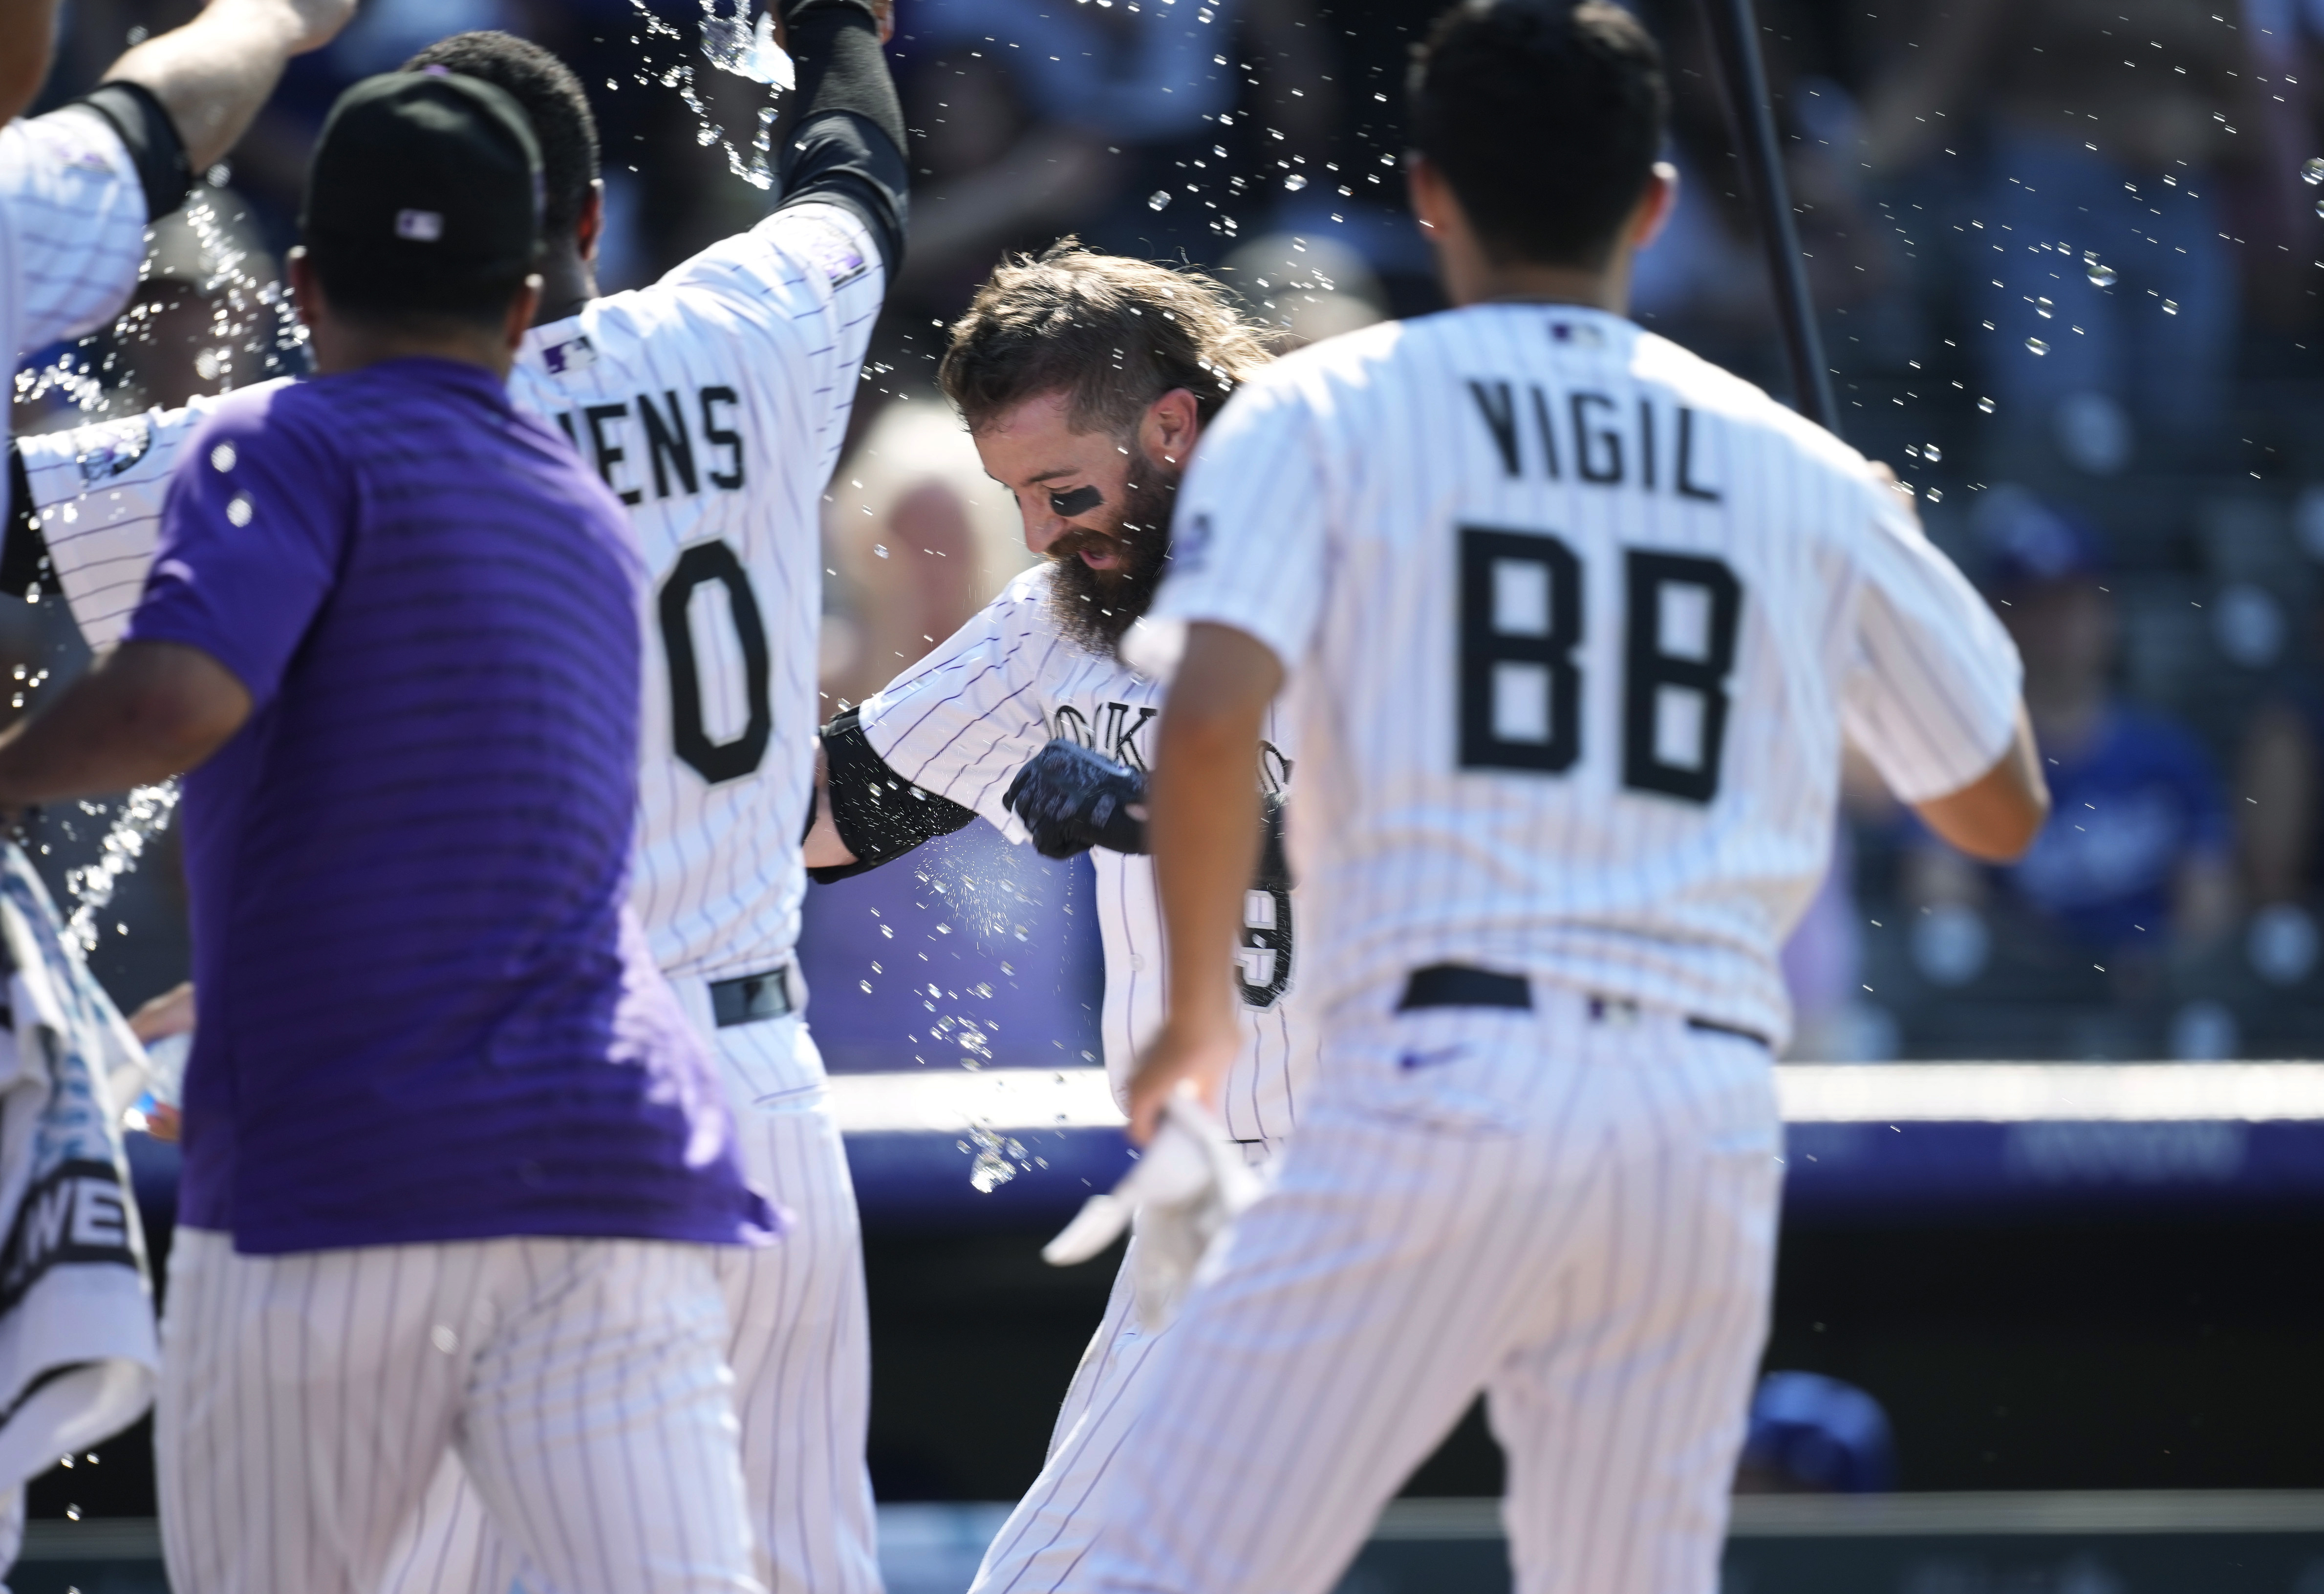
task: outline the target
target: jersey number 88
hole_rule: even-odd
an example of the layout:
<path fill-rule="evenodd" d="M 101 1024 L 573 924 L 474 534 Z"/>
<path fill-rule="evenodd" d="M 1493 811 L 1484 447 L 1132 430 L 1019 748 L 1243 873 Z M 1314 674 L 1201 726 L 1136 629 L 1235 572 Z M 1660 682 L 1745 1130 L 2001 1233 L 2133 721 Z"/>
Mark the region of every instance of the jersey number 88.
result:
<path fill-rule="evenodd" d="M 1560 774 L 1582 754 L 1582 668 L 1573 656 L 1585 633 L 1582 565 L 1572 548 L 1553 534 L 1467 527 L 1460 529 L 1459 764 L 1463 769 Z M 1715 558 L 1632 549 L 1624 551 L 1628 621 L 1624 654 L 1622 784 L 1703 805 L 1717 797 L 1729 698 L 1724 686 L 1735 659 L 1743 587 L 1732 570 Z"/>

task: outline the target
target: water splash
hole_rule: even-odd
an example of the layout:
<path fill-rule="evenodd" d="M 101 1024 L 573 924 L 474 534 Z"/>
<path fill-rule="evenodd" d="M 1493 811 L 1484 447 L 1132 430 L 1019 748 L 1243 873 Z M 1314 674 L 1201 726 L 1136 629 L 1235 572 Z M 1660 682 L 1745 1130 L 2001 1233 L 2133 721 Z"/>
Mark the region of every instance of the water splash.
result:
<path fill-rule="evenodd" d="M 66 871 L 66 893 L 76 902 L 66 928 L 86 952 L 94 949 L 100 935 L 97 918 L 112 903 L 121 880 L 137 867 L 149 847 L 168 827 L 180 797 L 180 783 L 174 779 L 134 788 L 127 795 L 101 843 L 99 858 L 91 864 Z"/>
<path fill-rule="evenodd" d="M 981 1127 L 971 1127 L 969 1140 L 956 1143 L 963 1152 L 973 1152 L 969 1180 L 973 1188 L 984 1195 L 1017 1176 L 1020 1167 L 1029 1168 L 1026 1148 L 1021 1142 Z"/>
<path fill-rule="evenodd" d="M 725 154 L 730 173 L 756 189 L 769 190 L 773 185 L 772 134 L 777 107 L 773 99 L 794 82 L 792 61 L 773 41 L 770 14 L 752 18 L 750 0 L 702 0 L 701 52 L 716 69 L 769 88 L 769 100 L 756 110 L 754 132 L 746 148 L 738 148 L 710 112 L 691 61 L 682 57 L 651 79 L 641 70 L 636 81 L 676 89 L 697 123 L 696 140 L 700 147 L 720 146 Z M 631 0 L 646 38 L 667 41 L 684 51 L 687 41 L 680 31 L 650 10 L 645 0 Z M 733 4 L 732 13 L 721 12 L 724 4 Z"/>

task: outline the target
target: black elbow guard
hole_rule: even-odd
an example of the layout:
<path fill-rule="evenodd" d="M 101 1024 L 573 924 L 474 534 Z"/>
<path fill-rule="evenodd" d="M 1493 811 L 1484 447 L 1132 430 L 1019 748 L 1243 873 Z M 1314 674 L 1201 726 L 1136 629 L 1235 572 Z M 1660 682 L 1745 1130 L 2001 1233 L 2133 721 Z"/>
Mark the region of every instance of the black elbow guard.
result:
<path fill-rule="evenodd" d="M 25 594 L 35 587 L 45 587 L 49 565 L 48 550 L 21 453 L 12 443 L 8 449 L 7 514 L 0 525 L 5 527 L 5 542 L 0 542 L 0 594 Z"/>
<path fill-rule="evenodd" d="M 835 829 L 857 861 L 850 864 L 807 871 L 817 883 L 830 883 L 873 869 L 937 837 L 964 828 L 977 817 L 973 810 L 910 783 L 890 769 L 871 746 L 860 726 L 858 710 L 849 709 L 837 715 L 821 733 L 825 760 L 826 798 Z"/>
<path fill-rule="evenodd" d="M 170 115 L 152 91 L 139 83 L 120 80 L 106 82 L 72 103 L 103 116 L 114 127 L 133 160 L 144 194 L 149 225 L 179 209 L 194 183 L 183 139 Z"/>

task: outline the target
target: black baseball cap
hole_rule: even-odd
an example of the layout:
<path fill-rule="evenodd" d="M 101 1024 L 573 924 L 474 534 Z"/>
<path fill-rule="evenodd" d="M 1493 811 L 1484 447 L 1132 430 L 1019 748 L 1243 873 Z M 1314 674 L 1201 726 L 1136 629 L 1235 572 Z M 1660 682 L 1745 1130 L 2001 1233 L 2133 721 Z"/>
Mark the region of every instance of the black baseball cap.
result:
<path fill-rule="evenodd" d="M 503 303 L 539 258 L 544 192 L 540 147 L 528 116 L 515 99 L 495 86 L 438 68 L 371 76 L 340 96 L 326 120 L 310 165 L 300 219 L 301 236 L 334 303 L 357 309 L 474 310 Z"/>

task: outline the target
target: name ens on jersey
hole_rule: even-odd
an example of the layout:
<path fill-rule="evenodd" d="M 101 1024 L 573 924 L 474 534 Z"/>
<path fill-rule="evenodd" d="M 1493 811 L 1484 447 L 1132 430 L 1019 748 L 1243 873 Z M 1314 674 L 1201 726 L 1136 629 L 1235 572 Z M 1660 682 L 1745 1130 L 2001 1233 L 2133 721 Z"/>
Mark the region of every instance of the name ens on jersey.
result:
<path fill-rule="evenodd" d="M 604 482 L 628 506 L 644 502 L 649 476 L 655 500 L 701 492 L 704 480 L 718 491 L 737 492 L 745 485 L 742 438 L 731 424 L 741 401 L 734 389 L 722 384 L 699 388 L 690 401 L 678 391 L 668 391 L 659 398 L 642 392 L 632 401 L 603 402 L 556 412 L 554 419 L 578 453 L 593 463 Z M 581 356 L 567 344 L 554 349 L 567 363 L 553 369 L 571 370 Z M 572 340 L 587 349 L 586 337 Z M 584 363 L 595 363 L 592 350 Z"/>

